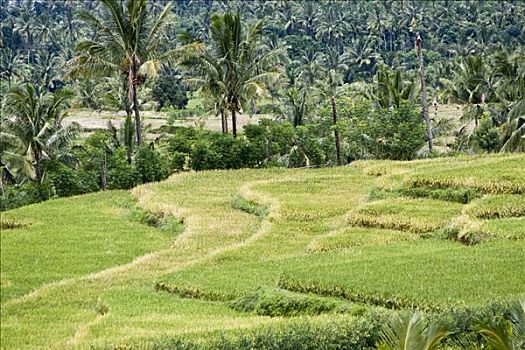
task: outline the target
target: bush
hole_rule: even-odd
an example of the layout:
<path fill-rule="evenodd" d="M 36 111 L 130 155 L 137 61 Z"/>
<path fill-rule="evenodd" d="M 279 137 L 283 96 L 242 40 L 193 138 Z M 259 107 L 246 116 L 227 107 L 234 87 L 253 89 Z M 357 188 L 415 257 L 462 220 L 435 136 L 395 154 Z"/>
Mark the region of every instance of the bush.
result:
<path fill-rule="evenodd" d="M 132 165 L 127 162 L 127 152 L 125 147 L 119 147 L 115 152 L 109 159 L 108 174 L 108 189 L 129 189 L 135 186 L 140 183 L 140 176 Z"/>
<path fill-rule="evenodd" d="M 54 196 L 53 185 L 47 182 L 43 184 L 28 183 L 18 186 L 8 186 L 0 198 L 0 211 L 4 211 L 39 202 L 46 200 Z"/>
<path fill-rule="evenodd" d="M 259 151 L 244 138 L 234 138 L 230 135 L 225 135 L 220 133 L 208 131 L 198 131 L 193 128 L 181 127 L 174 127 L 174 134 L 170 139 L 167 146 L 168 156 L 171 161 L 171 168 L 175 170 L 184 168 L 188 158 L 190 168 L 196 170 L 227 169 L 235 169 L 251 167 L 257 167 L 262 161 Z"/>
<path fill-rule="evenodd" d="M 156 181 L 160 181 L 168 177 L 170 173 L 169 168 L 168 160 L 165 158 L 156 150 L 147 145 L 141 145 L 136 152 L 134 160 L 136 171 L 139 179 L 141 183 L 144 183 Z"/>
<path fill-rule="evenodd" d="M 223 332 L 210 336 L 204 341 L 199 343 L 180 339 L 167 339 L 158 341 L 153 345 L 153 349 L 179 349 L 220 350 L 224 349 L 233 350 L 255 349 L 278 350 L 333 350 L 374 349 L 379 337 L 382 324 L 386 321 L 386 314 L 380 313 L 371 313 L 359 319 L 337 319 L 330 321 L 322 322 L 309 321 L 300 319 L 286 323 L 279 323 L 241 332 Z"/>
<path fill-rule="evenodd" d="M 422 146 L 425 141 L 425 131 L 421 116 L 411 104 L 403 104 L 397 109 L 381 110 L 377 112 L 376 117 L 370 122 L 370 133 L 375 141 L 374 152 L 377 158 L 385 159 L 404 160 L 414 159 L 418 150 Z"/>
<path fill-rule="evenodd" d="M 256 153 L 255 157 L 259 159 L 263 159 L 264 162 L 268 163 L 276 160 L 284 155 L 289 154 L 291 150 L 295 132 L 293 126 L 288 122 L 277 122 L 267 119 L 262 119 L 258 125 L 250 124 L 244 126 L 244 134 L 252 147 L 252 150 Z"/>
<path fill-rule="evenodd" d="M 473 134 L 473 139 L 477 146 L 484 151 L 489 152 L 495 152 L 499 151 L 502 146 L 503 142 L 503 136 L 500 130 L 494 126 L 493 122 L 491 118 L 485 118 L 480 121 L 479 126 L 475 130 Z"/>
<path fill-rule="evenodd" d="M 366 309 L 360 306 L 351 304 L 340 300 L 326 298 L 310 295 L 298 294 L 283 290 L 278 289 L 262 289 L 244 296 L 230 303 L 230 307 L 235 310 L 245 312 L 251 312 L 262 316 L 281 317 L 290 317 L 302 315 L 317 315 L 330 312 L 339 313 L 363 313 Z"/>
<path fill-rule="evenodd" d="M 168 106 L 175 107 L 180 109 L 185 108 L 188 102 L 187 92 L 181 83 L 181 79 L 174 74 L 172 74 L 168 71 L 163 71 L 159 77 L 155 82 L 155 84 L 152 90 L 152 97 L 158 104 L 158 110 Z"/>
<path fill-rule="evenodd" d="M 47 167 L 49 172 L 49 178 L 55 189 L 56 193 L 59 197 L 65 197 L 98 191 L 99 188 L 96 177 L 86 171 L 73 169 L 59 162 L 55 162 Z"/>
<path fill-rule="evenodd" d="M 418 151 L 425 142 L 425 128 L 419 112 L 412 104 L 404 103 L 398 108 L 390 109 L 377 109 L 368 103 L 355 105 L 342 105 L 340 109 L 342 134 L 347 141 L 348 155 L 350 159 L 359 159 L 368 158 L 402 160 L 414 159 Z"/>
<path fill-rule="evenodd" d="M 181 171 L 185 169 L 186 168 L 187 160 L 187 154 L 180 152 L 174 152 L 168 156 L 170 168 L 172 172 L 175 171 Z"/>
<path fill-rule="evenodd" d="M 294 128 L 292 124 L 288 122 L 279 122 L 266 119 L 262 119 L 258 125 L 248 125 L 244 127 L 244 132 L 251 147 L 252 156 L 256 159 L 259 164 L 278 165 L 285 165 L 291 167 L 316 166 L 322 166 L 334 161 L 335 153 L 335 149 L 331 136 L 331 129 L 323 124 L 314 124 L 301 126 Z"/>

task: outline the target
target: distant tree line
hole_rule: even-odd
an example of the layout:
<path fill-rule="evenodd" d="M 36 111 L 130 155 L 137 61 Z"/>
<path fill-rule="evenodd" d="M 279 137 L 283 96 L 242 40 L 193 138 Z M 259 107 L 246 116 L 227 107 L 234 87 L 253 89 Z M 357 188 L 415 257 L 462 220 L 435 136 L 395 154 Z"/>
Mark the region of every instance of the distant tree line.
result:
<path fill-rule="evenodd" d="M 274 166 L 292 167 L 342 165 L 357 159 L 408 159 L 457 152 L 525 151 L 525 3 L 518 1 L 248 1 L 191 1 L 101 0 L 97 1 L 3 0 L 0 11 L 2 98 L 1 150 L 2 188 L 4 209 L 48 197 L 78 194 L 100 189 L 129 188 L 141 183 L 162 180 L 175 171 Z M 190 94 L 201 96 L 206 111 L 221 118 L 222 133 L 169 126 L 154 131 L 143 125 L 141 111 L 146 107 L 172 111 L 186 108 Z M 120 127 L 109 124 L 107 129 L 86 137 L 78 124 L 65 122 L 69 106 L 126 112 Z M 461 104 L 463 117 L 459 121 L 439 116 L 439 106 L 446 102 Z M 239 130 L 237 115 L 262 113 L 268 118 Z M 421 114 L 429 108 L 434 111 L 425 125 Z M 416 52 L 418 33 L 422 39 L 422 50 Z M 429 94 L 422 94 L 424 81 Z"/>

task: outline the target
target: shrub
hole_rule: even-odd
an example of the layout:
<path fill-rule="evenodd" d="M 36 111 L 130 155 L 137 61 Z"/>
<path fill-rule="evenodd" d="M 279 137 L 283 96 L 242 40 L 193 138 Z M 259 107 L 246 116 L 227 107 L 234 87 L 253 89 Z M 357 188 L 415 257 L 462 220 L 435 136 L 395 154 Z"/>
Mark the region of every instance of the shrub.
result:
<path fill-rule="evenodd" d="M 295 131 L 292 125 L 288 122 L 277 122 L 267 119 L 262 119 L 257 125 L 251 124 L 244 126 L 244 134 L 252 147 L 253 151 L 257 153 L 256 157 L 268 163 L 277 159 L 284 155 L 289 154 L 291 150 Z"/>
<path fill-rule="evenodd" d="M 92 192 L 99 190 L 96 177 L 90 173 L 82 170 L 76 170 L 58 162 L 53 162 L 52 166 L 48 166 L 49 170 L 49 177 L 55 189 L 56 193 L 59 197 L 64 197 L 82 194 Z"/>
<path fill-rule="evenodd" d="M 248 200 L 244 198 L 239 195 L 232 196 L 231 204 L 234 209 L 237 209 L 256 216 L 261 219 L 267 216 L 269 212 L 268 208 L 267 208 L 252 201 Z"/>
<path fill-rule="evenodd" d="M 109 159 L 108 174 L 108 189 L 129 189 L 140 183 L 140 177 L 136 170 L 132 165 L 127 162 L 127 150 L 123 147 L 119 147 L 115 152 Z"/>
<path fill-rule="evenodd" d="M 280 316 L 285 317 L 289 317 L 301 315 L 317 315 L 330 312 L 362 314 L 366 310 L 364 307 L 339 300 L 319 297 L 315 296 L 295 293 L 276 288 L 277 289 L 262 289 L 244 296 L 234 301 L 229 304 L 231 308 L 238 311 L 254 313 L 258 315 L 276 317 Z"/>
<path fill-rule="evenodd" d="M 17 186 L 8 186 L 0 199 L 0 211 L 4 211 L 39 202 L 46 200 L 54 196 L 53 186 L 48 181 L 42 184 L 28 183 Z"/>
<path fill-rule="evenodd" d="M 502 145 L 503 140 L 503 136 L 500 130 L 496 127 L 495 127 L 491 118 L 485 118 L 480 121 L 479 126 L 475 130 L 473 134 L 473 139 L 476 144 L 484 151 L 489 152 L 494 152 L 499 151 Z"/>
<path fill-rule="evenodd" d="M 156 81 L 151 93 L 154 100 L 157 101 L 159 110 L 167 106 L 175 107 L 180 109 L 185 108 L 188 102 L 187 92 L 181 83 L 181 79 L 165 69 Z"/>
<path fill-rule="evenodd" d="M 399 109 L 380 110 L 370 124 L 370 133 L 375 141 L 375 148 L 374 152 L 377 158 L 385 159 L 406 160 L 414 159 L 417 151 L 421 147 L 425 140 L 425 132 L 421 117 L 414 107 L 409 104 L 402 104 Z"/>
<path fill-rule="evenodd" d="M 278 323 L 273 325 L 260 327 L 242 332 L 222 332 L 209 336 L 202 342 L 194 342 L 181 339 L 166 339 L 158 341 L 154 344 L 153 349 L 170 349 L 219 350 L 223 349 L 234 350 L 255 349 L 278 350 L 334 350 L 373 349 L 379 338 L 381 326 L 386 320 L 386 314 L 374 312 L 358 319 L 353 318 L 347 319 L 336 319 L 323 322 L 310 321 L 301 319 L 285 323 Z"/>
<path fill-rule="evenodd" d="M 190 162 L 191 168 L 195 170 L 228 169 L 234 169 L 255 167 L 263 160 L 258 157 L 258 152 L 243 138 L 234 138 L 230 135 L 224 135 L 219 133 L 208 132 L 201 134 L 200 138 L 194 143 L 190 153 Z"/>
<path fill-rule="evenodd" d="M 172 152 L 174 153 L 168 155 L 169 166 L 171 171 L 181 171 L 185 169 L 186 167 L 188 155 L 184 153 L 180 152 Z"/>
<path fill-rule="evenodd" d="M 169 173 L 170 173 L 168 160 L 164 157 L 156 150 L 147 145 L 141 145 L 137 151 L 134 158 L 135 168 L 140 182 L 144 183 L 156 181 L 160 181 L 168 177 Z"/>
<path fill-rule="evenodd" d="M 425 142 L 425 129 L 419 112 L 412 104 L 404 103 L 398 108 L 388 109 L 376 109 L 369 103 L 350 105 L 341 104 L 340 111 L 342 133 L 348 144 L 347 148 L 348 156 L 352 159 L 374 158 L 383 159 L 406 160 L 414 159 L 418 151 Z"/>
<path fill-rule="evenodd" d="M 400 191 L 403 195 L 411 197 L 420 198 L 425 198 L 423 197 L 434 199 L 446 201 L 456 202 L 466 204 L 470 202 L 474 199 L 479 198 L 481 195 L 477 192 L 471 189 L 466 188 L 462 189 L 436 189 L 421 187 L 411 187 L 407 188 L 402 188 Z"/>

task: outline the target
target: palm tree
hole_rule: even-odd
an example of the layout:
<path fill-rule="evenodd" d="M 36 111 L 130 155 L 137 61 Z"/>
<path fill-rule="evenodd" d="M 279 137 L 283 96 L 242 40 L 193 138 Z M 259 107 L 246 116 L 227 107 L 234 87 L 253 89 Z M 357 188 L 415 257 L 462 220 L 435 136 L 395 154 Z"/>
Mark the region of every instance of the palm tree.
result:
<path fill-rule="evenodd" d="M 513 303 L 511 307 L 509 320 L 497 318 L 488 323 L 479 327 L 478 331 L 489 344 L 496 350 L 514 350 L 523 349 L 525 345 L 525 300 Z"/>
<path fill-rule="evenodd" d="M 299 59 L 301 66 L 301 74 L 306 84 L 313 85 L 318 77 L 321 70 L 321 63 L 322 57 L 321 53 L 317 51 L 312 47 L 308 46 L 305 50 L 301 50 L 301 55 Z"/>
<path fill-rule="evenodd" d="M 506 51 L 502 51 L 493 56 L 492 68 L 493 74 L 492 78 L 496 97 L 508 108 L 508 113 L 505 121 L 502 126 L 505 132 L 505 142 L 501 150 L 506 152 L 519 151 L 525 151 L 525 52 L 517 50 L 514 54 L 510 54 Z"/>
<path fill-rule="evenodd" d="M 443 80 L 448 87 L 448 91 L 451 98 L 455 101 L 465 104 L 464 119 L 474 119 L 476 127 L 483 111 L 481 105 L 490 98 L 491 91 L 490 84 L 487 77 L 486 70 L 486 65 L 482 56 L 471 55 L 466 58 L 461 60 L 457 67 L 452 81 Z"/>
<path fill-rule="evenodd" d="M 35 180 L 39 184 L 43 183 L 44 175 L 43 162 L 48 159 L 63 159 L 70 158 L 67 148 L 70 142 L 78 133 L 80 129 L 79 124 L 73 123 L 66 127 L 61 126 L 64 116 L 62 112 L 73 96 L 73 93 L 65 89 L 52 93 L 44 92 L 29 83 L 23 86 L 15 87 L 6 95 L 5 107 L 5 115 L 2 121 L 2 132 L 7 135 L 18 138 L 18 143 L 11 143 L 14 147 L 14 152 L 9 153 L 7 158 L 3 155 L 2 163 L 9 169 L 14 169 L 15 163 L 22 164 L 26 169 L 28 164 L 31 164 Z"/>
<path fill-rule="evenodd" d="M 420 89 L 418 84 L 412 80 L 404 78 L 400 70 L 396 70 L 394 71 L 383 65 L 379 67 L 372 84 L 368 84 L 360 82 L 353 83 L 352 86 L 356 91 L 359 94 L 374 102 L 378 108 L 388 109 L 389 108 L 399 108 L 403 100 L 406 101 L 414 102 L 418 96 Z"/>
<path fill-rule="evenodd" d="M 423 114 L 423 118 L 426 124 L 427 133 L 428 149 L 430 153 L 432 152 L 433 142 L 432 130 L 430 122 L 428 107 L 427 93 L 426 86 L 424 68 L 424 64 L 422 48 L 422 40 L 420 34 L 418 33 L 416 38 L 415 45 L 419 61 L 420 69 L 421 98 Z"/>
<path fill-rule="evenodd" d="M 25 62 L 21 55 L 14 52 L 9 48 L 4 48 L 0 50 L 0 75 L 2 80 L 7 79 L 8 87 L 11 88 L 11 85 L 14 78 L 18 78 L 22 75 L 20 74 L 25 66 Z"/>
<path fill-rule="evenodd" d="M 111 75 L 117 73 L 127 77 L 129 94 L 128 98 L 133 107 L 135 122 L 135 132 L 137 145 L 142 142 L 142 134 L 137 93 L 137 87 L 149 77 L 155 77 L 161 65 L 166 62 L 175 51 L 173 50 L 160 54 L 160 52 L 167 26 L 170 20 L 172 4 L 168 4 L 156 19 L 150 19 L 147 0 L 128 0 L 125 7 L 122 1 L 114 0 L 100 0 L 104 10 L 102 17 L 97 17 L 91 13 L 85 11 L 80 13 L 80 18 L 91 27 L 94 33 L 94 39 L 83 41 L 77 45 L 78 56 L 72 59 L 69 63 L 70 70 L 68 75 L 74 77 L 79 74 Z"/>
<path fill-rule="evenodd" d="M 200 43 L 189 44 L 186 48 L 186 54 L 181 64 L 192 70 L 197 79 L 201 80 L 201 86 L 205 85 L 204 89 L 209 91 L 214 90 L 217 95 L 217 100 L 220 108 L 224 107 L 230 111 L 232 118 L 232 127 L 233 137 L 237 136 L 237 114 L 247 102 L 265 95 L 267 90 L 268 83 L 280 76 L 282 69 L 281 63 L 286 59 L 286 52 L 285 47 L 281 45 L 271 48 L 261 43 L 262 33 L 262 20 L 249 27 L 243 27 L 239 14 L 225 13 L 227 14 L 214 14 L 211 19 L 210 34 L 211 42 L 207 45 Z"/>
<path fill-rule="evenodd" d="M 334 134 L 336 153 L 336 158 L 338 165 L 342 165 L 341 148 L 339 132 L 337 124 L 337 100 L 348 93 L 348 85 L 343 83 L 342 76 L 332 69 L 327 72 L 325 80 L 320 81 L 315 90 L 316 96 L 323 102 L 328 102 L 331 108 L 332 121 Z"/>
<path fill-rule="evenodd" d="M 437 348 L 442 339 L 451 334 L 447 326 L 436 324 L 428 324 L 419 313 L 409 313 L 405 312 L 397 315 L 383 328 L 381 336 L 381 343 L 378 349 L 389 350 L 432 350 Z"/>
<path fill-rule="evenodd" d="M 299 88 L 295 86 L 292 86 L 284 90 L 280 109 L 283 116 L 287 118 L 292 120 L 294 127 L 298 126 L 303 125 L 304 121 L 309 109 L 309 104 L 307 103 L 307 99 L 306 94 L 307 92 L 305 88 Z"/>

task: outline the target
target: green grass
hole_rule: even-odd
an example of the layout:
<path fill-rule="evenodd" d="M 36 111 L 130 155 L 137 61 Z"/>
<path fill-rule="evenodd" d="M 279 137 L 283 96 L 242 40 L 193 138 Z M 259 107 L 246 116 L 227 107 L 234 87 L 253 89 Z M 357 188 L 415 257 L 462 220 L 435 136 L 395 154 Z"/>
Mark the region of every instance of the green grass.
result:
<path fill-rule="evenodd" d="M 444 308 L 454 306 L 483 304 L 493 301 L 507 298 L 511 295 L 525 297 L 524 285 L 525 279 L 519 271 L 525 270 L 525 260 L 522 255 L 525 248 L 523 243 L 508 244 L 504 242 L 492 242 L 470 247 L 444 241 L 421 240 L 413 243 L 402 243 L 378 247 L 367 247 L 360 250 L 335 254 L 320 254 L 308 258 L 308 264 L 296 264 L 285 273 L 282 287 L 299 292 L 308 292 L 323 295 L 338 296 L 354 301 L 367 301 L 373 304 L 384 306 L 435 308 Z"/>
<path fill-rule="evenodd" d="M 13 229 L 2 229 L 1 292 L 1 347 L 6 349 L 122 347 L 183 338 L 198 342 L 228 332 L 248 334 L 258 327 L 287 327 L 297 323 L 326 325 L 334 318 L 343 322 L 361 320 L 361 312 L 377 307 L 438 309 L 451 307 L 483 305 L 494 300 L 524 297 L 525 271 L 525 216 L 520 212 L 525 174 L 524 155 L 445 158 L 408 162 L 360 162 L 348 167 L 317 169 L 269 169 L 181 173 L 161 183 L 146 184 L 128 192 L 107 192 L 50 201 L 2 213 L 2 222 Z M 439 238 L 440 229 L 453 225 L 485 234 L 490 238 L 470 247 L 457 241 Z M 401 191 L 418 188 L 418 194 Z"/>
<path fill-rule="evenodd" d="M 461 204 L 457 203 L 439 201 L 431 199 L 421 198 L 414 199 L 410 198 L 402 197 L 373 202 L 364 206 L 354 213 L 350 214 L 349 223 L 353 225 L 374 228 L 378 228 L 402 230 L 417 233 L 422 233 L 434 231 L 444 226 L 454 217 L 461 213 Z"/>
<path fill-rule="evenodd" d="M 525 195 L 498 195 L 496 196 L 489 196 L 477 201 L 466 210 L 466 214 L 482 219 L 489 219 L 513 217 L 521 217 L 525 216 Z"/>
<path fill-rule="evenodd" d="M 430 173 L 426 171 L 426 167 L 422 167 L 422 171 L 416 170 L 405 182 L 411 186 L 437 188 L 451 188 L 456 189 L 467 188 L 478 191 L 491 194 L 506 193 L 512 193 L 521 194 L 525 193 L 525 181 L 523 161 L 523 157 L 518 155 L 513 156 L 497 157 L 489 157 L 485 159 L 458 159 L 447 162 L 443 162 L 441 169 L 435 169 Z"/>
<path fill-rule="evenodd" d="M 418 239 L 418 236 L 410 232 L 381 229 L 376 229 L 357 227 L 349 227 L 340 232 L 336 232 L 312 241 L 308 247 L 308 252 L 324 252 L 342 250 L 351 250 L 355 248 L 371 246 L 377 246 L 391 244 L 398 242 L 411 241 Z"/>
<path fill-rule="evenodd" d="M 130 261 L 134 258 L 168 245 L 173 236 L 124 219 L 127 210 L 120 206 L 131 201 L 131 196 L 125 192 L 103 192 L 74 198 L 54 200 L 17 209 L 4 214 L 6 218 L 14 217 L 28 226 L 22 228 L 1 230 L 2 303 L 7 302 L 46 284 L 64 279 L 81 276 Z"/>
<path fill-rule="evenodd" d="M 512 239 L 517 240 L 525 240 L 525 217 L 520 217 L 518 218 L 513 218 L 490 220 L 486 221 L 482 223 L 481 230 L 487 233 L 492 236 L 500 238 Z"/>

